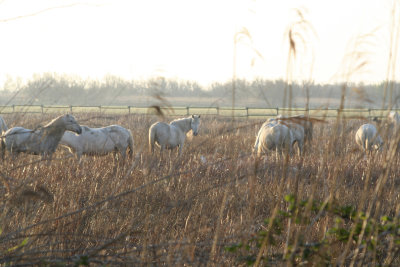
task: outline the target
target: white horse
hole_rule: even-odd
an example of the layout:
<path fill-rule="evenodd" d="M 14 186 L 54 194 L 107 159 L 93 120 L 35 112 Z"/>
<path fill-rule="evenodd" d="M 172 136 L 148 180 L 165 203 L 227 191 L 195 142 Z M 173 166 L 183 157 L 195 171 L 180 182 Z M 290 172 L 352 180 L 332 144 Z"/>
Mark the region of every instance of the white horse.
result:
<path fill-rule="evenodd" d="M 0 134 L 3 134 L 6 130 L 7 132 L 8 128 L 3 118 L 0 116 Z"/>
<path fill-rule="evenodd" d="M 291 148 L 293 140 L 293 136 L 291 131 L 286 125 L 274 122 L 270 120 L 269 122 L 263 124 L 259 131 L 254 147 L 254 152 L 260 157 L 262 153 L 266 153 L 268 149 L 269 150 L 276 150 L 276 154 L 278 158 L 278 154 L 282 155 L 284 151 L 291 154 Z"/>
<path fill-rule="evenodd" d="M 400 125 L 400 115 L 396 112 L 394 111 L 390 111 L 387 117 L 388 131 L 388 136 L 390 137 L 399 133 Z"/>
<path fill-rule="evenodd" d="M 288 127 L 290 130 L 292 134 L 292 141 L 291 146 L 293 147 L 294 144 L 297 143 L 299 156 L 303 155 L 303 150 L 305 138 L 305 129 L 302 122 L 304 122 L 303 119 L 298 120 L 301 117 L 297 116 L 287 117 L 283 115 L 279 114 L 275 119 L 270 119 L 265 123 L 263 125 L 267 123 L 267 124 L 271 124 L 271 122 L 282 124 Z M 311 131 L 312 129 L 312 124 L 311 126 Z"/>
<path fill-rule="evenodd" d="M 373 148 L 377 150 L 382 148 L 383 143 L 382 139 L 378 133 L 376 128 L 374 125 L 370 124 L 363 124 L 357 131 L 355 137 L 356 142 L 365 152 L 373 150 L 371 149 Z"/>
<path fill-rule="evenodd" d="M 3 135 L 1 139 L 2 157 L 4 158 L 5 149 L 11 152 L 14 156 L 21 152 L 37 155 L 41 155 L 43 160 L 47 158 L 51 161 L 52 155 L 56 149 L 65 131 L 70 130 L 79 134 L 83 131 L 80 126 L 72 115 L 67 114 L 58 117 L 54 119 L 46 125 L 34 130 L 26 129 L 22 127 L 14 127 L 6 131 Z"/>
<path fill-rule="evenodd" d="M 83 132 L 79 135 L 72 132 L 66 131 L 61 139 L 60 144 L 68 147 L 71 153 L 75 152 L 79 161 L 80 161 L 82 154 L 91 155 L 104 155 L 111 152 L 120 152 L 124 160 L 126 156 L 126 151 L 129 147 L 129 156 L 132 156 L 134 143 L 131 131 L 119 125 L 113 125 L 101 128 L 90 128 L 86 126 L 81 126 Z"/>
<path fill-rule="evenodd" d="M 192 115 L 191 117 L 179 119 L 174 120 L 169 124 L 162 122 L 158 122 L 153 124 L 149 129 L 149 140 L 150 152 L 154 154 L 154 144 L 160 145 L 160 155 L 164 149 L 173 149 L 179 146 L 179 155 L 181 155 L 187 133 L 191 130 L 193 131 L 193 135 L 197 136 L 200 123 L 200 115 Z"/>
<path fill-rule="evenodd" d="M 397 128 L 399 127 L 400 123 L 400 116 L 397 112 L 393 111 L 389 112 L 389 113 L 387 117 L 388 124 L 396 127 Z"/>

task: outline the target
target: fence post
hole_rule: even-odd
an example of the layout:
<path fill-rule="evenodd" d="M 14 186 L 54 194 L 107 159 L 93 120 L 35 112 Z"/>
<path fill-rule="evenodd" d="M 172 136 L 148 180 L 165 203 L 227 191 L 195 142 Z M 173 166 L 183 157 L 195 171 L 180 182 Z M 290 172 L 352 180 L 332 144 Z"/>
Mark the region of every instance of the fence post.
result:
<path fill-rule="evenodd" d="M 221 115 L 220 114 L 220 112 L 219 107 L 216 107 L 217 116 Z"/>
<path fill-rule="evenodd" d="M 369 107 L 368 111 L 369 115 L 368 117 L 370 120 L 371 116 L 371 109 Z"/>
<path fill-rule="evenodd" d="M 132 106 L 128 105 L 128 113 L 130 116 L 131 112 L 131 107 Z"/>
<path fill-rule="evenodd" d="M 186 107 L 187 112 L 187 116 L 189 116 L 189 107 Z"/>
<path fill-rule="evenodd" d="M 246 117 L 249 118 L 249 109 L 250 108 L 246 107 Z"/>
<path fill-rule="evenodd" d="M 277 107 L 276 110 L 276 115 L 279 115 L 279 107 Z"/>
<path fill-rule="evenodd" d="M 100 114 L 102 111 L 102 106 L 100 104 L 99 108 Z"/>
<path fill-rule="evenodd" d="M 45 106 L 41 105 L 41 112 L 43 115 L 44 111 L 44 107 Z"/>
<path fill-rule="evenodd" d="M 72 115 L 72 108 L 73 110 L 72 105 L 69 106 L 70 112 Z"/>

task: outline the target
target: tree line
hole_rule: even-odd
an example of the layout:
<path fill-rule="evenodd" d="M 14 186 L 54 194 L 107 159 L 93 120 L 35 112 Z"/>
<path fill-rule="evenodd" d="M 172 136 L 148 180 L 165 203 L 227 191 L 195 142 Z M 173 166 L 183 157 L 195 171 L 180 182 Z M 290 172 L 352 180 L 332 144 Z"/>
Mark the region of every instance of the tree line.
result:
<path fill-rule="evenodd" d="M 8 78 L 0 91 L 0 105 L 18 105 L 25 104 L 66 105 L 148 105 L 154 102 L 165 100 L 172 105 L 195 104 L 202 106 L 232 106 L 232 88 L 235 87 L 235 106 L 262 107 L 274 107 L 281 106 L 304 107 L 309 96 L 309 106 L 313 108 L 323 105 L 334 107 L 338 105 L 342 92 L 346 95 L 345 107 L 381 108 L 386 93 L 386 106 L 388 105 L 390 95 L 393 106 L 397 106 L 399 91 L 399 83 L 388 86 L 383 82 L 376 84 L 337 84 L 295 83 L 289 86 L 284 80 L 276 80 L 256 79 L 251 81 L 240 79 L 234 81 L 215 82 L 205 87 L 194 81 L 179 80 L 160 77 L 144 80 L 127 80 L 117 76 L 109 75 L 100 80 L 85 79 L 81 77 L 55 74 L 47 73 L 39 75 L 35 75 L 26 82 L 19 78 Z"/>

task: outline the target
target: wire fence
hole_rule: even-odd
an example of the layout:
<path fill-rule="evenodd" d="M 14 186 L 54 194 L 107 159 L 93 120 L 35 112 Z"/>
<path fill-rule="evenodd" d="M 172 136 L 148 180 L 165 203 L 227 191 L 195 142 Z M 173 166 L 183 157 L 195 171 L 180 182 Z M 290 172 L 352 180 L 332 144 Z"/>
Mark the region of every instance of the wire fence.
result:
<path fill-rule="evenodd" d="M 178 107 L 162 107 L 158 108 L 145 106 L 86 106 L 64 105 L 8 105 L 6 106 L 0 106 L 0 114 L 25 113 L 39 114 L 56 113 L 94 113 L 122 115 L 127 114 L 156 114 L 156 109 L 166 115 L 179 116 L 194 114 L 231 117 L 231 116 L 247 118 L 252 118 L 273 117 L 280 114 L 287 115 L 309 114 L 310 116 L 322 118 L 335 118 L 340 114 L 346 117 L 363 118 L 371 118 L 376 117 L 381 118 L 387 116 L 389 109 L 380 109 L 350 108 L 342 110 L 333 108 L 317 109 L 293 108 L 287 108 L 239 107 L 233 109 L 230 107 L 198 107 L 194 106 Z M 400 110 L 392 110 L 393 111 L 400 112 Z"/>

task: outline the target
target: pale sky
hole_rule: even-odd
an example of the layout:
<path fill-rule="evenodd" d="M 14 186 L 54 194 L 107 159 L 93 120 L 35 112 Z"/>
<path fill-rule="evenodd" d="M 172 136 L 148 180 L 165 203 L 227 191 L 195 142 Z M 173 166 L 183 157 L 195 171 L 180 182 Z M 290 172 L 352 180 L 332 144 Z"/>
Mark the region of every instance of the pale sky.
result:
<path fill-rule="evenodd" d="M 234 35 L 245 26 L 253 39 L 245 39 L 237 45 L 237 77 L 249 80 L 259 77 L 270 79 L 286 78 L 288 47 L 285 35 L 290 24 L 299 19 L 294 9 L 303 10 L 304 17 L 314 29 L 315 35 L 310 31 L 303 36 L 307 41 L 307 51 L 299 51 L 293 78 L 301 80 L 313 79 L 317 82 L 327 83 L 336 81 L 335 74 L 344 70 L 343 58 L 350 50 L 352 40 L 361 35 L 369 35 L 363 42 L 362 50 L 368 63 L 364 69 L 354 74 L 351 79 L 368 83 L 380 82 L 386 78 L 390 41 L 392 0 L 282 0 L 278 1 L 260 0 L 141 0 L 96 0 L 79 1 L 45 0 L 2 0 L 0 7 L 0 88 L 6 76 L 29 78 L 34 74 L 48 72 L 80 76 L 85 79 L 99 79 L 109 74 L 135 80 L 158 76 L 195 81 L 206 86 L 215 81 L 224 82 L 232 78 Z M 312 58 L 314 58 L 313 70 L 310 75 Z M 258 57 L 255 50 L 261 54 L 262 58 Z"/>

